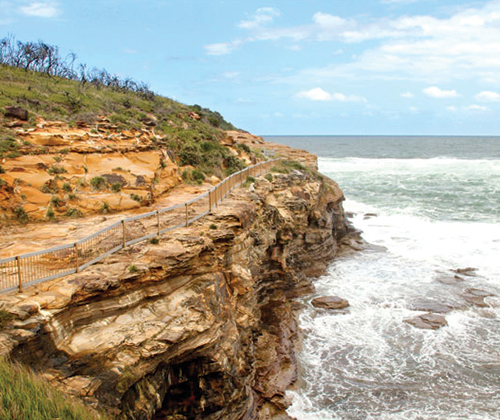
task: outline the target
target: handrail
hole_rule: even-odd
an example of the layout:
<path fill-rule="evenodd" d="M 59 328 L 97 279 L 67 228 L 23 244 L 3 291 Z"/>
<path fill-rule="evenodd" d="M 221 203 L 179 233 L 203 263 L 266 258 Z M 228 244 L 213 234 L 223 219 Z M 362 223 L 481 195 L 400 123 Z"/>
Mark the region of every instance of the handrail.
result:
<path fill-rule="evenodd" d="M 0 294 L 17 289 L 22 293 L 23 287 L 58 278 L 80 271 L 109 255 L 131 245 L 181 227 L 185 227 L 208 214 L 236 187 L 244 183 L 249 176 L 259 176 L 269 171 L 278 159 L 273 159 L 250 166 L 231 175 L 223 180 L 206 192 L 183 203 L 130 217 L 115 223 L 75 242 L 37 251 L 6 258 L 0 260 Z M 179 219 L 184 221 L 179 225 Z"/>

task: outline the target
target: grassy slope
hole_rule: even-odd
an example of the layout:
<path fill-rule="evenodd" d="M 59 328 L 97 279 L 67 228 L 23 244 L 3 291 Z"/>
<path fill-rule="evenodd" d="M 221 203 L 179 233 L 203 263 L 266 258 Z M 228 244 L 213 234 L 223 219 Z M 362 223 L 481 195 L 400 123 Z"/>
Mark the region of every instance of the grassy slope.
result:
<path fill-rule="evenodd" d="M 231 173 L 242 167 L 241 162 L 235 161 L 224 147 L 219 147 L 218 142 L 224 137 L 223 129 L 235 129 L 217 113 L 197 105 L 189 107 L 167 98 L 156 95 L 153 100 L 146 99 L 137 93 L 128 91 L 118 91 L 102 87 L 96 87 L 89 84 L 82 86 L 80 82 L 6 66 L 0 66 L 0 110 L 7 106 L 16 105 L 28 110 L 30 114 L 30 122 L 27 126 L 34 126 L 37 115 L 46 120 L 66 121 L 71 125 L 80 120 L 92 125 L 100 114 L 107 116 L 112 124 L 116 124 L 121 129 L 140 128 L 151 119 L 155 121 L 155 133 L 163 137 L 157 144 L 172 151 L 177 157 L 180 164 L 189 164 L 199 168 L 207 174 L 217 173 L 217 168 L 226 167 Z M 6 126 L 8 119 L 0 112 L 0 159 L 15 155 L 16 151 L 15 132 Z"/>
<path fill-rule="evenodd" d="M 26 369 L 12 364 L 0 358 L 0 419 L 5 420 L 52 420 L 56 419 L 65 420 L 104 420 L 108 417 L 89 411 L 80 402 L 72 400 L 60 392 L 55 390 L 47 383 Z"/>

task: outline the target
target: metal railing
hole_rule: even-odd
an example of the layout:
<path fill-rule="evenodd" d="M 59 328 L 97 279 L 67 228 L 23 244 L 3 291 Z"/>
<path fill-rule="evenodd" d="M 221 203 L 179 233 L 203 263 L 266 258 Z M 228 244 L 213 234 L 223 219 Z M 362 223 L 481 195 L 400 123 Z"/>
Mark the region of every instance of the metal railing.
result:
<path fill-rule="evenodd" d="M 76 242 L 48 249 L 16 256 L 0 260 L 0 294 L 18 289 L 22 293 L 23 287 L 54 279 L 78 272 L 123 248 L 168 232 L 174 229 L 187 226 L 207 214 L 224 199 L 229 192 L 246 181 L 248 177 L 255 177 L 269 171 L 279 159 L 273 159 L 246 168 L 227 177 L 207 192 L 181 204 L 124 219 Z"/>

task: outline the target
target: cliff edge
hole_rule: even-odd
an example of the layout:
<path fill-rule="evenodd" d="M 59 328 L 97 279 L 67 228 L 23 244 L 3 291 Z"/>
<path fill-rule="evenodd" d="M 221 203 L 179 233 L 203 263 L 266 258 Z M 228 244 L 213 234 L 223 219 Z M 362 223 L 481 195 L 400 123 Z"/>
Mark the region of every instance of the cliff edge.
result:
<path fill-rule="evenodd" d="M 157 243 L 139 244 L 127 248 L 80 273 L 32 287 L 24 293 L 0 296 L 0 307 L 14 316 L 0 331 L 0 354 L 29 365 L 58 387 L 81 398 L 91 406 L 103 408 L 118 419 L 252 419 L 287 418 L 285 390 L 298 378 L 295 354 L 298 332 L 294 312 L 294 298 L 314 290 L 310 278 L 321 274 L 337 252 L 339 239 L 347 233 L 347 224 L 342 206 L 343 194 L 335 183 L 312 170 L 299 166 L 280 173 L 273 173 L 256 179 L 254 183 L 237 189 L 211 214 L 189 226 L 172 232 Z"/>

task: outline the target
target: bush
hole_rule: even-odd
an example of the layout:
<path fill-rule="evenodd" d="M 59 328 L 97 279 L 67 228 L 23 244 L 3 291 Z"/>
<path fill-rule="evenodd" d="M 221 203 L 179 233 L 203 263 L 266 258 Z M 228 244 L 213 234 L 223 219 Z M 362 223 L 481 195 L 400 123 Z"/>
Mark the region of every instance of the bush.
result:
<path fill-rule="evenodd" d="M 62 187 L 62 189 L 63 191 L 68 193 L 72 191 L 71 185 L 68 183 L 64 183 Z"/>
<path fill-rule="evenodd" d="M 65 215 L 68 217 L 74 218 L 78 218 L 83 217 L 83 214 L 79 209 L 75 208 L 72 208 L 68 209 Z"/>
<path fill-rule="evenodd" d="M 55 214 L 51 206 L 47 209 L 46 216 L 49 219 L 53 219 L 55 216 Z"/>
<path fill-rule="evenodd" d="M 5 172 L 4 168 L 0 165 L 0 174 L 4 174 Z"/>
<path fill-rule="evenodd" d="M 102 206 L 100 210 L 101 213 L 106 213 L 110 210 L 109 205 L 107 202 L 103 202 Z"/>
<path fill-rule="evenodd" d="M 101 190 L 106 188 L 107 184 L 106 180 L 104 177 L 98 176 L 97 177 L 93 177 L 90 181 L 90 185 L 96 190 Z"/>
<path fill-rule="evenodd" d="M 48 173 L 51 175 L 66 173 L 68 171 L 62 167 L 58 165 L 54 164 L 48 169 Z"/>
<path fill-rule="evenodd" d="M 273 178 L 272 174 L 268 173 L 264 176 L 269 182 L 273 182 Z"/>
<path fill-rule="evenodd" d="M 14 210 L 14 214 L 15 213 L 17 219 L 22 223 L 27 223 L 29 219 L 29 218 L 26 212 L 22 207 L 19 207 Z"/>
<path fill-rule="evenodd" d="M 63 199 L 62 201 L 58 196 L 52 196 L 50 200 L 50 204 L 54 205 L 55 207 L 59 207 L 63 205 L 64 203 Z"/>
<path fill-rule="evenodd" d="M 142 197 L 137 194 L 130 194 L 130 198 L 140 203 L 142 202 Z"/>
<path fill-rule="evenodd" d="M 0 309 L 0 331 L 12 318 L 12 314 L 7 311 L 4 309 Z"/>
<path fill-rule="evenodd" d="M 216 225 L 212 223 L 212 225 L 211 223 L 209 227 L 211 230 L 215 230 L 217 229 L 217 225 Z"/>
<path fill-rule="evenodd" d="M 149 242 L 152 244 L 157 244 L 159 243 L 159 239 L 158 237 L 155 237 L 151 238 Z"/>
<path fill-rule="evenodd" d="M 130 265 L 128 269 L 129 273 L 134 273 L 138 272 L 138 268 L 134 265 Z"/>
<path fill-rule="evenodd" d="M 119 183 L 116 183 L 112 184 L 111 188 L 113 192 L 120 192 L 122 187 L 123 186 Z"/>

